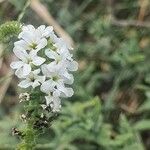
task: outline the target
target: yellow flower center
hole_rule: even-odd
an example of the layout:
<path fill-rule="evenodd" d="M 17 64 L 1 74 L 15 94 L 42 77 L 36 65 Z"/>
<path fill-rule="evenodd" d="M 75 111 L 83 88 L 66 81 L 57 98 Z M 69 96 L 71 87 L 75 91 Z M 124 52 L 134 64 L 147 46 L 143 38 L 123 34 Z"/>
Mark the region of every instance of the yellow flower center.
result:
<path fill-rule="evenodd" d="M 37 44 L 36 43 L 32 43 L 29 47 L 31 49 L 36 49 L 37 48 Z"/>
<path fill-rule="evenodd" d="M 52 79 L 54 81 L 56 81 L 60 78 L 57 76 L 53 76 Z"/>

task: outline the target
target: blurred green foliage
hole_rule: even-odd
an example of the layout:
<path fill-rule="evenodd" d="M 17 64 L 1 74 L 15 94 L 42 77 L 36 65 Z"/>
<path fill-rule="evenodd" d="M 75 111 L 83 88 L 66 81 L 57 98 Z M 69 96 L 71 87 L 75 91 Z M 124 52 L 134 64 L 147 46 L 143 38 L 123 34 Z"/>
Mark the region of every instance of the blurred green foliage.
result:
<path fill-rule="evenodd" d="M 75 75 L 75 80 L 74 85 L 75 93 L 74 97 L 69 100 L 64 100 L 61 114 L 57 121 L 52 124 L 52 128 L 47 131 L 43 136 L 42 134 L 36 149 L 77 150 L 142 150 L 149 149 L 150 145 L 150 75 L 150 28 L 133 26 L 117 26 L 112 23 L 110 17 L 110 9 L 114 9 L 114 14 L 118 20 L 122 19 L 131 20 L 137 19 L 139 14 L 140 4 L 138 0 L 129 0 L 115 1 L 110 5 L 109 1 L 105 0 L 63 0 L 59 1 L 51 0 L 41 0 L 61 26 L 71 35 L 75 42 L 75 47 L 74 54 L 79 63 L 79 71 Z M 0 131 L 0 148 L 3 150 L 4 148 L 11 149 L 10 144 L 17 143 L 17 140 L 10 136 L 11 127 L 15 125 L 12 121 L 10 125 L 11 115 L 15 116 L 16 109 L 15 108 L 12 114 L 6 114 L 1 110 Z M 14 17 L 10 16 L 11 20 L 15 19 L 23 7 L 23 1 L 10 0 L 11 4 L 9 3 L 6 5 L 11 5 L 10 8 L 14 10 Z M 40 25 L 42 23 L 36 17 L 28 18 L 34 12 L 27 11 L 24 19 L 24 23 L 28 23 L 30 19 L 32 24 Z M 146 21 L 150 20 L 150 10 L 147 9 L 145 17 Z M 2 16 L 5 12 L 0 12 L 0 19 L 1 17 L 3 22 L 10 17 Z M 18 117 L 12 118 L 16 121 L 16 125 L 18 121 Z"/>

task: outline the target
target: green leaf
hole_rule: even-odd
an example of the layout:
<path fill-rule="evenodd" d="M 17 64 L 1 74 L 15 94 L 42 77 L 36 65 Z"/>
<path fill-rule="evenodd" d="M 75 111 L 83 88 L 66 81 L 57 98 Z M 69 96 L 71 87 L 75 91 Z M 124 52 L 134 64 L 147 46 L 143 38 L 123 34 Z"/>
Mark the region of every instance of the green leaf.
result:
<path fill-rule="evenodd" d="M 138 121 L 135 125 L 134 123 L 134 129 L 140 131 L 146 130 L 150 130 L 150 120 L 140 120 L 142 121 Z"/>
<path fill-rule="evenodd" d="M 141 112 L 150 111 L 150 98 L 149 100 L 145 100 L 147 101 L 143 103 L 145 104 L 142 104 L 138 110 L 138 112 Z"/>
<path fill-rule="evenodd" d="M 132 132 L 132 130 L 131 125 L 130 125 L 128 120 L 127 119 L 125 115 L 121 114 L 120 117 L 119 124 L 120 122 L 120 131 L 121 133 L 125 133 L 130 132 L 128 133 Z"/>

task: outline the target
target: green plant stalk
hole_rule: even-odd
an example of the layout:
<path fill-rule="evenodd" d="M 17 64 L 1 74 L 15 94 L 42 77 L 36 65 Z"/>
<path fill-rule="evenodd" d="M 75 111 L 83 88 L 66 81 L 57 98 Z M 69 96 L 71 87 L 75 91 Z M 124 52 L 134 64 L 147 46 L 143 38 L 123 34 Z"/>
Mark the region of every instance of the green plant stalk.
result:
<path fill-rule="evenodd" d="M 36 140 L 38 137 L 39 132 L 38 129 L 35 128 L 34 125 L 37 120 L 37 117 L 39 112 L 38 112 L 40 105 L 38 99 L 38 95 L 37 93 L 33 91 L 30 95 L 31 95 L 31 99 L 29 101 L 28 100 L 24 106 L 25 111 L 27 116 L 26 123 L 26 127 L 27 128 L 23 129 L 22 133 L 21 142 L 19 145 L 18 143 L 17 150 L 30 150 L 34 149 L 34 148 L 36 145 Z"/>
<path fill-rule="evenodd" d="M 29 92 L 28 92 L 30 95 L 30 99 L 29 101 L 25 101 L 24 107 L 25 115 L 26 116 L 25 119 L 26 126 L 25 129 L 21 130 L 20 129 L 21 135 L 21 143 L 18 144 L 16 149 L 19 150 L 32 150 L 36 148 L 38 144 L 37 145 L 37 140 L 39 136 L 40 135 L 44 133 L 45 129 L 50 127 L 53 120 L 56 119 L 57 115 L 57 114 L 50 111 L 44 110 L 43 109 L 41 106 L 42 103 L 43 105 L 43 97 L 44 97 L 43 93 L 38 90 L 40 89 L 36 89 Z M 45 117 L 42 117 L 43 116 Z"/>

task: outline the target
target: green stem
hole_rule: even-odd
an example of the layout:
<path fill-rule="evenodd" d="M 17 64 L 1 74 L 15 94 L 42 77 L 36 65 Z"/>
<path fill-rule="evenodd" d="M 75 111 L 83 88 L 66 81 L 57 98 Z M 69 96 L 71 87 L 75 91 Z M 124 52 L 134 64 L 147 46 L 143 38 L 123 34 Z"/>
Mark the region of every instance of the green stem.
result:
<path fill-rule="evenodd" d="M 57 114 L 56 114 L 52 112 L 51 113 L 51 109 L 47 110 L 42 108 L 41 105 L 42 103 L 43 105 L 43 97 L 44 97 L 43 93 L 38 90 L 40 89 L 30 90 L 30 100 L 25 102 L 24 108 L 25 112 L 26 126 L 21 132 L 21 143 L 17 145 L 17 150 L 32 150 L 36 148 L 37 146 L 37 140 L 39 136 L 39 135 L 43 134 L 46 128 L 49 128 L 53 120 L 57 118 Z"/>
<path fill-rule="evenodd" d="M 33 150 L 36 145 L 36 140 L 38 136 L 38 131 L 39 130 L 35 129 L 34 125 L 37 120 L 36 114 L 37 116 L 38 114 L 38 109 L 40 105 L 38 101 L 38 95 L 34 94 L 35 97 L 37 97 L 37 99 L 31 97 L 31 99 L 26 103 L 24 107 L 27 115 L 26 124 L 26 128 L 22 131 L 23 135 L 21 138 L 21 143 L 17 145 L 17 150 Z"/>
<path fill-rule="evenodd" d="M 20 22 L 21 22 L 22 19 L 26 11 L 26 10 L 29 6 L 31 2 L 31 0 L 27 0 L 27 2 L 25 4 L 24 9 L 23 7 L 22 11 L 18 17 L 17 21 Z"/>

